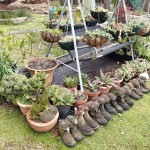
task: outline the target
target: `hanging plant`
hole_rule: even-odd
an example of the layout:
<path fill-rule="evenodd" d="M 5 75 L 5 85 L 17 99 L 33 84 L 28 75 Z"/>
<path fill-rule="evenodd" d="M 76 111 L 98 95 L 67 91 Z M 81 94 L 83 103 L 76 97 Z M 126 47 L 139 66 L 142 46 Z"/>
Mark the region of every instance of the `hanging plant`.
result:
<path fill-rule="evenodd" d="M 92 31 L 88 31 L 84 34 L 83 39 L 84 42 L 88 45 L 92 47 L 100 47 L 107 43 L 108 41 L 112 39 L 112 36 L 108 33 L 107 33 L 104 31 L 96 29 L 97 30 Z"/>
<path fill-rule="evenodd" d="M 73 37 L 71 36 L 65 36 L 67 37 L 62 38 L 58 43 L 60 47 L 64 50 L 74 50 L 74 46 Z M 81 38 L 77 36 L 76 35 L 76 40 L 77 46 Z"/>
<path fill-rule="evenodd" d="M 47 29 L 43 31 L 41 31 L 41 36 L 44 41 L 51 43 L 56 43 L 60 40 L 62 35 L 62 31 L 58 29 Z"/>

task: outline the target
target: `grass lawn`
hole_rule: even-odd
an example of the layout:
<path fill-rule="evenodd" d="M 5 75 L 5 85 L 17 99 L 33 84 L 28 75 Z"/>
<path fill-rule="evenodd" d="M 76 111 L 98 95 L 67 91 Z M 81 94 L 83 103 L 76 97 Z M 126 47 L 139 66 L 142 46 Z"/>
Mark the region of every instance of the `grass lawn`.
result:
<path fill-rule="evenodd" d="M 150 109 L 149 111 L 150 105 L 150 93 L 143 96 L 144 97 L 138 101 L 135 101 L 135 105 L 128 111 L 123 113 L 122 115 L 118 115 L 114 116 L 112 121 L 105 127 L 99 128 L 92 136 L 88 137 L 86 136 L 84 140 L 75 144 L 77 145 L 71 149 L 79 150 L 137 150 L 149 150 L 150 148 Z M 26 121 L 25 117 L 23 117 L 21 113 L 17 107 L 13 106 L 2 105 L 0 109 L 0 119 L 1 117 L 0 126 L 0 150 L 7 150 L 12 148 L 14 150 L 27 150 L 25 149 L 34 150 L 65 150 L 70 149 L 64 145 L 59 137 L 54 137 L 52 131 L 47 133 L 37 133 L 31 129 Z"/>

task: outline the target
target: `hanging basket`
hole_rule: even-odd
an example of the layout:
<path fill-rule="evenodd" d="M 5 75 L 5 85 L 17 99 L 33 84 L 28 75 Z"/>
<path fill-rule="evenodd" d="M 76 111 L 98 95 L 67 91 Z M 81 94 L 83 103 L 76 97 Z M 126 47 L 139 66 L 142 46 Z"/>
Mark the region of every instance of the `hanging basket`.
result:
<path fill-rule="evenodd" d="M 98 20 L 99 23 L 103 23 L 107 20 L 108 16 L 107 12 L 99 12 L 91 10 L 91 15 L 94 19 Z"/>
<path fill-rule="evenodd" d="M 89 27 L 96 26 L 98 22 L 98 20 L 94 19 L 96 20 L 90 20 L 86 21 L 86 26 Z"/>
<path fill-rule="evenodd" d="M 98 38 L 92 37 L 86 35 L 82 37 L 84 38 L 82 39 L 83 41 L 84 42 L 88 45 L 92 47 L 97 47 L 95 48 L 101 47 L 106 44 L 109 40 L 108 38 L 104 37 L 96 37 Z"/>
<path fill-rule="evenodd" d="M 45 41 L 49 43 L 56 43 L 60 40 L 62 35 L 61 34 L 55 35 L 55 34 L 44 31 L 41 31 L 41 38 Z"/>
<path fill-rule="evenodd" d="M 146 28 L 141 29 L 139 33 L 137 34 L 141 36 L 146 36 L 150 35 L 150 28 L 148 27 L 144 27 Z"/>

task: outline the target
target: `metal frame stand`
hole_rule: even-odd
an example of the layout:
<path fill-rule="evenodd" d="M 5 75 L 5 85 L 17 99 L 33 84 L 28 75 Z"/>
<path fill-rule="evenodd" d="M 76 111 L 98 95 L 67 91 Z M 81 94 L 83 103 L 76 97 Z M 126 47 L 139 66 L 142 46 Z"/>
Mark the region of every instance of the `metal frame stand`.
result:
<path fill-rule="evenodd" d="M 117 9 L 119 9 L 120 5 L 123 4 L 124 9 L 125 13 L 125 17 L 126 23 L 129 23 L 128 18 L 128 14 L 125 2 L 124 0 L 119 0 L 115 10 L 114 11 L 108 23 L 108 25 L 109 25 Z M 132 44 L 131 45 L 131 50 L 132 60 L 136 59 L 134 58 L 134 54 Z M 130 36 L 129 38 L 129 42 L 132 42 Z"/>
<path fill-rule="evenodd" d="M 71 26 L 71 31 L 72 33 L 75 53 L 76 58 L 77 70 L 74 68 L 70 66 L 65 64 L 60 61 L 58 62 L 73 70 L 77 72 L 78 72 L 79 81 L 82 93 L 83 91 L 83 84 L 81 74 L 80 64 L 79 60 L 78 49 L 76 41 L 76 37 L 74 28 L 74 24 L 72 11 L 73 1 L 71 0 L 65 0 L 65 1 L 60 17 L 57 25 L 56 28 L 59 28 L 60 24 L 62 20 L 63 16 L 66 6 L 68 6 L 69 13 L 69 17 Z M 80 8 L 81 15 L 86 32 L 87 30 L 87 28 L 84 15 L 82 7 L 81 2 L 82 1 L 78 0 L 79 10 Z M 49 49 L 46 54 L 46 56 L 47 58 L 50 52 L 50 48 L 51 49 L 53 44 L 52 43 L 49 45 Z M 55 59 L 54 56 L 53 58 Z"/>

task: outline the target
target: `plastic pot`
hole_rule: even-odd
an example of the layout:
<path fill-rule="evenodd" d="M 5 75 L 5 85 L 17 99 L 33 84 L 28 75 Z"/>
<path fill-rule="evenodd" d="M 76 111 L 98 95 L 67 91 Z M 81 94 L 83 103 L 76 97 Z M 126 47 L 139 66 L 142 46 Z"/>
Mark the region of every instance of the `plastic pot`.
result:
<path fill-rule="evenodd" d="M 57 106 L 59 113 L 59 118 L 61 119 L 65 119 L 69 114 L 70 110 L 70 106 L 59 106 L 58 108 Z"/>
<path fill-rule="evenodd" d="M 96 20 L 88 20 L 90 21 L 86 21 L 86 23 L 87 27 L 96 26 L 96 24 L 99 22 Z"/>

